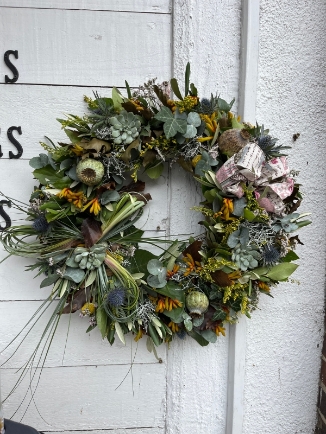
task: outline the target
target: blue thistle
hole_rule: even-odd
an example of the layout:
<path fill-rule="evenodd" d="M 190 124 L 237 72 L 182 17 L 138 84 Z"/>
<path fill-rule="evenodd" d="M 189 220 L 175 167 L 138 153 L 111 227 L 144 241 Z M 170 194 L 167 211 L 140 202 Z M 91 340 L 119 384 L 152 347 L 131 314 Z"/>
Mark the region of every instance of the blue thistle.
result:
<path fill-rule="evenodd" d="M 266 245 L 262 253 L 262 257 L 263 259 L 264 265 L 274 265 L 278 262 L 279 262 L 280 257 L 280 253 L 277 249 L 277 248 L 272 245 Z"/>
<path fill-rule="evenodd" d="M 107 297 L 107 303 L 114 307 L 118 307 L 122 306 L 125 300 L 126 293 L 125 289 L 120 287 L 121 288 L 116 288 L 109 292 L 108 296 Z"/>
<path fill-rule="evenodd" d="M 273 146 L 273 144 L 272 137 L 269 135 L 268 135 L 258 138 L 258 144 L 260 148 L 264 151 L 265 150 L 269 147 Z"/>
<path fill-rule="evenodd" d="M 46 219 L 44 215 L 40 215 L 34 220 L 33 224 L 33 228 L 38 232 L 45 233 L 49 228 L 49 224 Z"/>
<path fill-rule="evenodd" d="M 203 98 L 200 103 L 200 109 L 202 113 L 207 114 L 211 114 L 213 112 L 212 105 L 210 100 L 206 98 Z"/>
<path fill-rule="evenodd" d="M 178 331 L 177 330 L 176 335 L 177 335 L 179 339 L 183 340 L 185 339 L 187 334 L 185 330 L 183 329 L 182 329 Z"/>

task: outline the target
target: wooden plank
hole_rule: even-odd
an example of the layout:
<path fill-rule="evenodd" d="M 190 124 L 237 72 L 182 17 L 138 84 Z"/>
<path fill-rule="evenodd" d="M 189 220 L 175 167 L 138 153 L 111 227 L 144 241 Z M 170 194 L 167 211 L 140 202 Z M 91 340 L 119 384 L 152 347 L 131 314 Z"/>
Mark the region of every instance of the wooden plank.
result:
<path fill-rule="evenodd" d="M 156 427 L 154 428 L 147 428 L 135 429 L 131 428 L 123 429 L 117 429 L 109 430 L 105 429 L 97 430 L 89 430 L 77 431 L 73 430 L 65 431 L 43 431 L 44 434 L 86 434 L 84 433 L 91 434 L 106 434 L 104 433 L 111 434 L 163 434 L 164 432 L 164 428 L 162 427 Z"/>
<path fill-rule="evenodd" d="M 251 119 L 255 121 L 256 117 L 257 84 L 258 78 L 259 40 L 260 19 L 259 17 L 260 9 L 260 0 L 244 0 L 242 3 L 242 23 L 241 46 L 240 82 L 239 91 L 239 113 L 243 119 L 247 120 Z M 226 434 L 241 434 L 243 433 L 246 362 L 247 334 L 247 318 L 243 316 L 238 323 L 230 326 L 228 379 L 227 400 Z"/>
<path fill-rule="evenodd" d="M 113 11 L 149 12 L 156 13 L 171 13 L 171 0 L 141 0 L 143 1 L 132 0 L 55 0 L 0 0 L 0 7 L 38 8 L 63 9 L 78 9 L 80 10 L 85 9 L 90 10 Z"/>
<path fill-rule="evenodd" d="M 136 86 L 145 79 L 157 77 L 162 81 L 170 77 L 171 65 L 170 43 L 171 39 L 171 17 L 167 14 L 137 14 L 126 12 L 105 12 L 81 10 L 37 9 L 2 8 L 0 22 L 3 34 L 7 37 L 0 40 L 0 52 L 3 53 L 8 50 L 18 50 L 19 59 L 14 62 L 19 71 L 19 83 L 105 86 L 109 84 L 123 87 L 126 78 L 131 86 Z M 3 63 L 0 73 L 4 84 L 4 74 L 13 75 Z"/>
<path fill-rule="evenodd" d="M 126 366 L 106 366 L 45 368 L 42 373 L 41 378 L 34 396 L 35 404 L 32 402 L 28 411 L 22 422 L 35 427 L 41 431 L 48 431 L 91 430 L 127 428 L 163 428 L 164 424 L 165 392 L 165 366 L 161 364 L 150 365 L 149 364 L 133 366 L 133 380 L 129 376 L 118 389 L 116 389 L 125 374 Z M 16 392 L 5 402 L 4 407 L 5 414 L 11 416 L 17 409 L 24 396 L 23 390 L 27 391 L 30 381 L 27 377 Z M 3 397 L 7 394 L 18 378 L 14 369 L 2 370 L 2 385 Z M 15 420 L 19 420 L 24 412 L 27 403 L 24 403 L 21 409 L 16 413 Z M 32 390 L 34 390 L 37 380 L 32 381 Z"/>
<path fill-rule="evenodd" d="M 112 348 L 107 340 L 103 341 L 98 328 L 89 333 L 85 333 L 88 326 L 88 318 L 79 317 L 78 313 L 62 316 L 47 358 L 45 367 L 97 365 L 118 364 L 125 365 L 125 375 L 133 361 L 136 364 L 142 363 L 157 364 L 158 360 L 146 348 L 146 336 L 136 343 L 132 334 L 126 336 L 126 345 L 122 345 L 117 336 Z M 37 301 L 9 302 L 0 302 L 0 328 L 1 332 L 0 339 L 1 364 L 13 354 L 16 347 L 15 344 L 3 352 L 7 344 L 20 332 L 30 319 L 41 303 Z M 52 304 L 26 339 L 12 359 L 4 367 L 11 368 L 19 368 L 29 359 L 35 348 L 54 308 Z M 157 349 L 159 357 L 164 361 L 166 360 L 166 347 L 162 345 Z M 21 338 L 17 338 L 17 344 L 21 343 Z"/>

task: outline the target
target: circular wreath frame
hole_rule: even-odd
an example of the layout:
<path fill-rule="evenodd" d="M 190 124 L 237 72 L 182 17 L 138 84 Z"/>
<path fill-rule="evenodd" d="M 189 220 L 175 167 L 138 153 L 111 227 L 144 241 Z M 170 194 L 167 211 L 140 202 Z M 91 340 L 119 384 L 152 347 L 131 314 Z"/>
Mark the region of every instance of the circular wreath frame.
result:
<path fill-rule="evenodd" d="M 1 236 L 2 245 L 10 254 L 35 259 L 29 269 L 45 275 L 40 287 L 51 287 L 47 303 L 54 303 L 54 311 L 47 325 L 47 330 L 60 319 L 61 315 L 76 312 L 89 319 L 88 332 L 97 327 L 102 335 L 112 344 L 117 336 L 124 343 L 126 334 L 133 333 L 136 342 L 144 335 L 148 336 L 147 347 L 150 351 L 162 343 L 189 335 L 203 346 L 215 342 L 220 334 L 225 335 L 225 323 L 235 323 L 239 314 L 249 315 L 257 306 L 260 292 L 271 296 L 271 287 L 289 278 L 298 265 L 292 262 L 298 258 L 294 250 L 299 237 L 291 234 L 311 221 L 302 219 L 306 214 L 296 213 L 303 197 L 295 180 L 296 172 L 290 171 L 284 152 L 288 147 L 277 144 L 263 125 L 245 123 L 231 112 L 234 100 L 228 103 L 217 95 L 200 99 L 195 85 L 190 82 L 190 67 L 188 63 L 185 74 L 184 95 L 180 90 L 176 78 L 158 85 L 154 78 L 133 91 L 126 82 L 127 97 L 114 87 L 110 98 L 94 94 L 94 98 L 85 97 L 89 112 L 83 117 L 71 115 L 59 120 L 70 143 L 40 143 L 46 152 L 29 160 L 38 183 L 25 207 L 11 198 L 14 206 L 26 213 L 28 224 L 8 228 Z M 139 176 L 145 174 L 154 180 L 161 176 L 165 162 L 178 164 L 202 185 L 203 201 L 192 209 L 203 214 L 202 225 L 204 232 L 201 236 L 177 240 L 144 237 L 144 232 L 135 225 L 151 198 Z M 159 246 L 161 254 L 152 253 L 152 245 Z"/>

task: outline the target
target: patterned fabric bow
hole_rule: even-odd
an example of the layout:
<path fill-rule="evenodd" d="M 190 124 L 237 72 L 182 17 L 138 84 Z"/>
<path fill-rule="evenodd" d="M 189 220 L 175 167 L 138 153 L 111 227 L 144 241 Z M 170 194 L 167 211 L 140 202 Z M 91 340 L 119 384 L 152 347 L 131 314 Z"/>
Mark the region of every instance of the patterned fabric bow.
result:
<path fill-rule="evenodd" d="M 225 162 L 223 166 L 216 172 L 216 178 L 220 185 L 223 192 L 232 194 L 239 198 L 245 194 L 240 182 L 251 182 L 255 188 L 255 195 L 259 204 L 268 211 L 282 216 L 285 206 L 283 200 L 292 194 L 294 186 L 294 180 L 288 176 L 290 172 L 286 158 L 284 156 L 275 158 L 268 161 L 265 160 L 264 153 L 258 145 L 252 143 L 247 145 L 240 151 Z"/>

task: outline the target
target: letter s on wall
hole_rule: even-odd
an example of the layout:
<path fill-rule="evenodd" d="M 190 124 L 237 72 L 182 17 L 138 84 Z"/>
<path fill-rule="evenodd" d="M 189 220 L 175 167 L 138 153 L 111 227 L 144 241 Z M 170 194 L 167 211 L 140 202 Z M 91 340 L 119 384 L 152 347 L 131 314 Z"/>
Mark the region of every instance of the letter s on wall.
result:
<path fill-rule="evenodd" d="M 0 231 L 4 231 L 5 230 L 11 226 L 11 220 L 8 214 L 4 211 L 3 206 L 4 205 L 8 205 L 6 206 L 11 207 L 11 202 L 8 200 L 0 200 L 0 216 L 2 216 L 6 224 L 3 228 L 0 224 Z"/>
<path fill-rule="evenodd" d="M 18 59 L 18 50 L 9 50 L 5 52 L 4 57 L 4 61 L 5 63 L 12 72 L 13 74 L 13 78 L 11 79 L 7 76 L 9 75 L 5 75 L 5 83 L 12 83 L 10 84 L 17 82 L 17 81 L 19 77 L 19 73 L 17 69 L 14 64 L 10 61 L 9 57 L 11 54 L 15 56 L 16 59 Z"/>
<path fill-rule="evenodd" d="M 19 135 L 23 134 L 20 126 L 16 127 L 17 126 L 12 126 L 7 130 L 7 134 L 8 138 L 10 141 L 16 148 L 18 152 L 17 154 L 13 154 L 13 152 L 11 151 L 9 151 L 9 158 L 12 159 L 17 159 L 21 157 L 23 153 L 23 149 L 21 145 L 16 139 L 13 135 L 13 131 L 18 131 Z"/>

